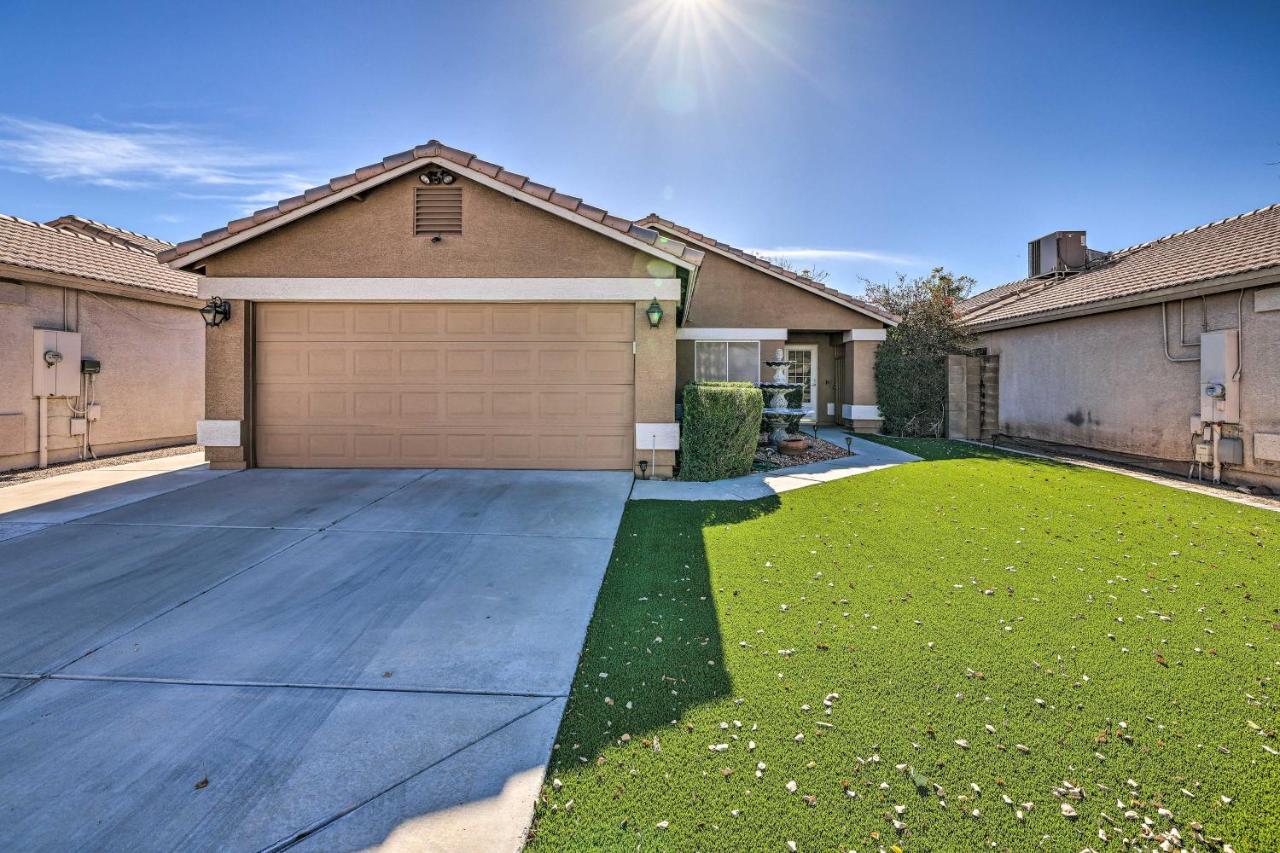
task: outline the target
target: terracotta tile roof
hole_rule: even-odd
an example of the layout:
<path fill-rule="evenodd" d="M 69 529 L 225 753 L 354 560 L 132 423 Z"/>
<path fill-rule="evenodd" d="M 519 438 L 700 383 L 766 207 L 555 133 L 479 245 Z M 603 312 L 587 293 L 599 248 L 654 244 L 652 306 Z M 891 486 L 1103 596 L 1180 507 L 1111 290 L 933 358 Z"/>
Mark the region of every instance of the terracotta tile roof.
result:
<path fill-rule="evenodd" d="M 977 295 L 961 304 L 961 312 L 969 323 L 976 326 L 1013 320 L 1037 322 L 1051 312 L 1145 294 L 1157 296 L 1161 290 L 1275 267 L 1280 274 L 1280 203 L 1116 251 L 1092 269 L 1063 278 L 1031 279 L 1012 282 Z"/>
<path fill-rule="evenodd" d="M 154 254 L 172 247 L 171 242 L 100 222 L 73 215 L 65 215 L 44 224 L 55 229 L 74 232 L 102 239 L 115 244 L 140 248 Z"/>
<path fill-rule="evenodd" d="M 783 278 L 803 288 L 844 303 L 855 309 L 895 326 L 901 318 L 873 304 L 849 295 L 716 239 L 679 225 L 653 212 L 637 222 L 642 225 L 656 225 L 665 230 L 671 231 L 694 242 L 728 254 L 745 264 Z"/>
<path fill-rule="evenodd" d="M 702 261 L 702 252 L 621 217 L 611 215 L 605 210 L 585 203 L 579 198 L 562 193 L 551 187 L 536 183 L 525 176 L 507 170 L 501 166 L 479 159 L 476 155 L 444 145 L 435 139 L 425 144 L 387 157 L 380 162 L 361 167 L 349 174 L 333 178 L 329 182 L 254 213 L 250 216 L 231 221 L 224 227 L 207 232 L 196 239 L 185 241 L 158 254 L 161 262 L 171 264 L 200 249 L 209 246 L 247 229 L 268 222 L 294 210 L 321 200 L 350 187 L 418 160 L 437 159 L 474 171 L 531 197 L 560 207 L 587 220 L 639 241 L 665 254 L 695 266 Z"/>
<path fill-rule="evenodd" d="M 0 264 L 114 284 L 140 290 L 139 298 L 145 298 L 145 292 L 165 294 L 196 298 L 199 277 L 174 270 L 160 264 L 152 252 L 74 231 L 51 227 L 0 213 Z"/>

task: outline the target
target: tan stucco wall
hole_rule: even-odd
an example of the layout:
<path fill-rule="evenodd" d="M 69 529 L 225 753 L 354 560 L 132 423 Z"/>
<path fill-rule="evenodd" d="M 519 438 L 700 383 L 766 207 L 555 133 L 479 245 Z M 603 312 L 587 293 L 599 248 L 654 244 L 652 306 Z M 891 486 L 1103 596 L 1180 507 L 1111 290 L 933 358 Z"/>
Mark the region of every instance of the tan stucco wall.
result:
<path fill-rule="evenodd" d="M 674 423 L 674 405 L 676 386 L 675 334 L 676 326 L 675 321 L 677 302 L 661 302 L 665 317 L 658 328 L 651 328 L 646 315 L 649 302 L 636 302 L 635 307 L 635 418 L 637 423 Z M 675 450 L 645 450 L 636 448 L 636 463 L 642 459 L 650 461 L 649 476 L 665 478 L 672 476 L 675 459 Z"/>
<path fill-rule="evenodd" d="M 102 408 L 102 419 L 90 425 L 90 439 L 98 456 L 191 442 L 203 407 L 204 385 L 204 323 L 195 309 L 36 284 L 6 285 L 0 308 L 0 471 L 38 464 L 38 401 L 32 396 L 33 328 L 64 329 L 64 292 L 67 330 L 80 331 L 83 357 L 101 360 L 103 370 L 94 379 L 94 396 Z M 80 437 L 69 435 L 70 411 L 66 400 L 57 397 L 48 402 L 48 458 L 51 463 L 79 458 Z"/>
<path fill-rule="evenodd" d="M 242 442 L 250 435 L 246 371 L 246 357 L 252 350 L 252 303 L 234 299 L 231 303 L 231 317 L 220 325 L 206 330 L 206 393 L 205 418 L 212 420 L 240 421 Z M 243 444 L 235 447 L 205 447 L 206 457 L 213 468 L 244 468 L 251 462 L 249 449 Z"/>
<path fill-rule="evenodd" d="M 690 327 L 786 328 L 796 330 L 847 330 L 857 328 L 881 328 L 883 324 L 867 315 L 812 293 L 734 260 L 709 251 L 699 269 L 693 296 L 683 324 Z"/>
<path fill-rule="evenodd" d="M 412 233 L 414 189 L 422 185 L 415 172 L 368 191 L 363 202 L 348 199 L 208 258 L 208 276 L 305 277 L 675 277 L 673 265 L 464 178 L 457 183 L 463 190 L 463 234 L 445 234 L 438 243 Z"/>
<path fill-rule="evenodd" d="M 1160 309 L 1157 305 L 982 334 L 981 340 L 991 353 L 999 355 L 999 414 L 1001 431 L 1010 435 L 1156 459 L 1186 462 L 1192 458 L 1191 416 L 1199 413 L 1199 362 L 1171 363 L 1164 357 Z M 1280 478 L 1280 464 L 1253 461 L 1252 433 L 1280 433 L 1280 311 L 1254 312 L 1252 291 L 1246 291 L 1243 303 L 1241 412 L 1245 465 L 1234 469 L 1272 479 Z M 1236 328 L 1237 291 L 1208 298 L 1209 328 Z M 1168 306 L 1171 351 L 1175 356 L 1194 355 L 1199 350 L 1179 344 L 1178 303 Z M 1201 318 L 1199 300 L 1187 301 L 1187 341 L 1197 341 Z"/>

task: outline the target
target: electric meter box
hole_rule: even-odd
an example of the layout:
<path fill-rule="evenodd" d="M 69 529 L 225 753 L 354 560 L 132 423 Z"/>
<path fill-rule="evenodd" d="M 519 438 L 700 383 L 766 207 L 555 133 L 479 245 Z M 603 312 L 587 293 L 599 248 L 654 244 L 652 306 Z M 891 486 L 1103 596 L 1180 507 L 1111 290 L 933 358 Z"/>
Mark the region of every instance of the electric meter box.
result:
<path fill-rule="evenodd" d="M 1238 373 L 1239 363 L 1238 330 L 1224 330 L 1204 333 L 1200 337 L 1201 397 L 1201 420 L 1206 423 L 1238 423 L 1240 418 L 1239 381 Z"/>
<path fill-rule="evenodd" d="M 80 395 L 81 337 L 79 333 L 53 330 L 35 329 L 33 352 L 33 397 L 76 397 Z"/>

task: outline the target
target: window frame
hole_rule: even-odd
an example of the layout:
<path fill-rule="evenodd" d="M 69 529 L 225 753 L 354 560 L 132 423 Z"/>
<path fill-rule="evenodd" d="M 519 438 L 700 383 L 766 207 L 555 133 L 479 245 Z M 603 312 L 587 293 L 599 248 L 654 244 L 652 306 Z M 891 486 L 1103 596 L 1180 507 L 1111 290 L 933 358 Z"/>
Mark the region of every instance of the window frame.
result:
<path fill-rule="evenodd" d="M 697 339 L 693 341 L 694 347 L 694 381 L 747 381 L 759 385 L 761 380 L 761 342 L 757 340 L 732 339 L 714 340 L 703 340 Z M 729 344 L 748 344 L 755 347 L 755 380 L 731 380 L 727 378 L 729 374 L 728 367 L 728 348 Z M 720 344 L 725 345 L 724 374 L 726 379 L 720 380 L 711 380 L 700 378 L 698 374 L 699 369 L 698 346 Z"/>

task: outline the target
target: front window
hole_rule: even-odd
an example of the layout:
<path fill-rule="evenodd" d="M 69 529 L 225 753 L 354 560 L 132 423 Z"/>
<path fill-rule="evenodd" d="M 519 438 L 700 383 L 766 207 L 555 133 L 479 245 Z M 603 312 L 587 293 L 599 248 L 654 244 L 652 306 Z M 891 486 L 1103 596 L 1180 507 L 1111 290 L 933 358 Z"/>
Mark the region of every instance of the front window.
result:
<path fill-rule="evenodd" d="M 758 341 L 741 342 L 729 341 L 695 341 L 695 365 L 694 378 L 698 381 L 737 381 L 758 383 L 760 375 L 760 345 Z"/>

